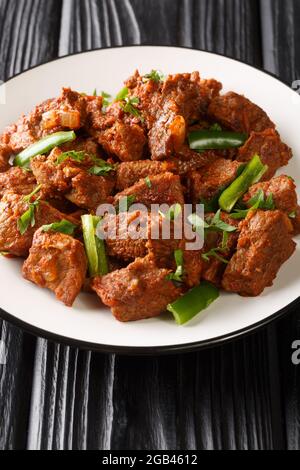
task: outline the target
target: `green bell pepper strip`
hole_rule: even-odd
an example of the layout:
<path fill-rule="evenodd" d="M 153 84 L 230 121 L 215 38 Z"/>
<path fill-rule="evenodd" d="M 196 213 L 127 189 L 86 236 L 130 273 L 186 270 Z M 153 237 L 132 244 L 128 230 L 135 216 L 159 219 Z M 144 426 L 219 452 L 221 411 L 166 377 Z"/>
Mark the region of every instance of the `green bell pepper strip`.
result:
<path fill-rule="evenodd" d="M 97 217 L 90 215 L 83 215 L 82 218 L 82 222 L 83 232 L 85 247 L 88 259 L 89 267 L 89 272 L 91 277 L 106 275 L 108 272 L 108 265 L 105 250 L 105 246 L 104 241 L 99 239 L 96 234 L 96 230 L 97 226 L 101 219 Z"/>
<path fill-rule="evenodd" d="M 30 146 L 23 151 L 15 157 L 14 162 L 14 166 L 24 167 L 28 167 L 30 160 L 34 157 L 38 155 L 44 154 L 50 151 L 54 148 L 59 146 L 65 143 L 74 141 L 76 139 L 76 135 L 74 131 L 69 131 L 67 132 L 59 132 L 49 135 L 35 143 Z"/>
<path fill-rule="evenodd" d="M 220 208 L 229 213 L 231 212 L 238 201 L 248 190 L 252 185 L 258 183 L 269 168 L 261 162 L 259 155 L 255 155 L 252 159 L 247 165 L 244 170 L 241 174 L 221 195 L 219 199 L 219 204 Z"/>
<path fill-rule="evenodd" d="M 200 285 L 194 288 L 187 293 L 172 304 L 167 307 L 168 311 L 172 313 L 178 325 L 183 325 L 190 321 L 202 311 L 208 308 L 213 302 L 219 298 L 219 290 L 214 286 L 208 282 L 204 281 Z"/>
<path fill-rule="evenodd" d="M 220 149 L 240 148 L 246 141 L 248 137 L 247 134 L 234 132 L 222 131 L 203 130 L 201 131 L 194 131 L 189 134 L 189 144 L 191 149 L 198 151 Z"/>

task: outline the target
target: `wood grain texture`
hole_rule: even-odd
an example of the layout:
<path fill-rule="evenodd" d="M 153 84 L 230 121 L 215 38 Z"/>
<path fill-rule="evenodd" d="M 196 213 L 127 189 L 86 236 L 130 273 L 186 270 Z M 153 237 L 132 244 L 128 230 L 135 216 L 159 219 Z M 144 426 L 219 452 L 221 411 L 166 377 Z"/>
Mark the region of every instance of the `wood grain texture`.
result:
<path fill-rule="evenodd" d="M 8 345 L 9 357 L 7 366 L 0 369 L 0 417 L 5 416 L 5 424 L 0 426 L 0 448 L 63 449 L 248 449 L 299 448 L 299 376 L 289 360 L 290 342 L 300 331 L 296 312 L 291 322 L 287 319 L 245 339 L 215 349 L 187 355 L 159 358 L 130 358 L 84 352 L 40 339 L 37 341 L 5 323 L 2 329 Z M 293 35 L 282 27 L 279 20 L 284 3 L 289 11 L 296 8 L 294 1 L 241 0 L 95 0 L 0 0 L 0 49 L 0 80 L 31 65 L 57 56 L 98 47 L 147 43 L 179 45 L 201 48 L 230 55 L 259 66 L 264 65 L 288 78 L 297 75 L 296 44 L 289 55 L 282 52 L 281 44 L 289 44 Z M 287 21 L 297 30 L 289 15 Z M 15 28 L 18 34 L 11 39 Z"/>
<path fill-rule="evenodd" d="M 51 1 L 45 0 L 20 0 L 16 1 L 0 0 L 0 80 L 4 80 L 17 73 L 31 66 L 54 57 L 58 52 L 58 28 L 60 28 L 61 8 L 61 2 L 56 0 Z M 33 373 L 33 368 L 36 340 L 35 338 L 4 322 L 0 322 L 0 337 L 5 343 L 7 350 L 7 364 L 0 367 L 0 449 L 25 449 L 27 442 L 27 432 L 30 408 Z"/>
<path fill-rule="evenodd" d="M 300 32 L 298 27 L 300 19 L 300 3 L 296 0 L 292 0 L 285 2 L 278 0 L 261 0 L 261 6 L 263 39 L 263 59 L 265 68 L 279 76 L 287 83 L 291 85 L 294 80 L 299 80 L 300 76 Z M 280 373 L 282 392 L 282 402 L 284 406 L 284 424 L 286 432 L 286 441 L 288 449 L 295 450 L 300 450 L 300 369 L 292 363 L 291 357 L 293 352 L 292 346 L 295 340 L 300 340 L 300 308 L 291 315 L 279 322 L 276 330 L 277 334 L 276 339 L 279 351 Z"/>

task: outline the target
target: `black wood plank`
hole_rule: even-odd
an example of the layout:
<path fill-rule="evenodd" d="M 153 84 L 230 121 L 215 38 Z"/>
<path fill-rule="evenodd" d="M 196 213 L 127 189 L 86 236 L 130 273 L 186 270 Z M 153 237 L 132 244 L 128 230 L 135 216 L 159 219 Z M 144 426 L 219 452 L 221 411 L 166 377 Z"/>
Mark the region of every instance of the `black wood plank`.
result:
<path fill-rule="evenodd" d="M 58 52 L 58 37 L 57 32 L 60 25 L 60 16 L 61 2 L 57 0 L 0 0 L 0 80 L 4 80 L 16 73 L 42 61 L 56 56 Z M 7 364 L 0 367 L 0 449 L 26 449 L 28 424 L 31 396 L 34 357 L 36 340 L 32 336 L 28 335 L 4 322 L 0 322 L 0 329 L 1 333 L 0 338 L 5 344 L 7 352 Z"/>
<path fill-rule="evenodd" d="M 289 84 L 300 78 L 300 32 L 298 27 L 300 20 L 300 3 L 296 0 L 288 0 L 284 1 L 276 0 L 261 0 L 261 6 L 263 30 L 263 36 L 264 66 L 270 71 L 278 75 Z M 300 368 L 292 363 L 293 343 L 300 340 L 300 310 L 298 309 L 279 322 L 272 340 L 277 343 L 281 367 L 282 401 L 284 405 L 287 448 L 294 450 L 300 450 L 300 399 L 299 395 L 300 385 Z"/>

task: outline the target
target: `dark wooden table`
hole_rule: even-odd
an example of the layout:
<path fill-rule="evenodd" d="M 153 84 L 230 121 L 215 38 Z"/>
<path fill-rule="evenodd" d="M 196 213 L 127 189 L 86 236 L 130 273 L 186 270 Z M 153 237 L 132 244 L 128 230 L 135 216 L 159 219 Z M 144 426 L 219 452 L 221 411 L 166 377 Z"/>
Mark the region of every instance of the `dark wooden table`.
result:
<path fill-rule="evenodd" d="M 300 311 L 291 311 L 286 317 L 251 336 L 221 347 L 192 354 L 158 358 L 129 358 L 81 351 L 34 337 L 5 322 L 1 324 L 1 338 L 6 343 L 8 354 L 6 366 L 0 366 L 0 449 L 160 449 L 300 449 L 300 368 L 291 363 L 292 342 L 300 338 Z M 180 45 L 214 51 L 238 58 L 275 73 L 289 83 L 300 78 L 300 2 L 296 0 L 0 0 L 0 81 L 36 64 L 70 53 L 105 46 L 137 44 Z"/>

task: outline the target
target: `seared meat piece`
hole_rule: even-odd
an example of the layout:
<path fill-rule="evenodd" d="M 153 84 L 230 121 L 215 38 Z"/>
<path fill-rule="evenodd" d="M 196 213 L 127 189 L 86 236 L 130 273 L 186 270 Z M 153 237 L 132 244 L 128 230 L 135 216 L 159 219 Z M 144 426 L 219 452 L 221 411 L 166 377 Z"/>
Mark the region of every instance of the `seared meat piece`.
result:
<path fill-rule="evenodd" d="M 131 213 L 123 213 L 116 216 L 111 214 L 106 216 L 105 217 L 101 225 L 101 232 L 105 232 L 105 237 L 107 249 L 109 256 L 123 259 L 127 261 L 145 257 L 147 253 L 146 242 L 147 244 L 148 230 L 148 213 L 143 213 L 139 211 Z"/>
<path fill-rule="evenodd" d="M 293 228 L 290 220 L 282 211 L 251 211 L 245 221 L 240 224 L 241 232 L 238 243 L 237 250 L 230 262 L 225 272 L 222 283 L 223 288 L 227 291 L 236 292 L 244 296 L 257 296 L 261 294 L 266 287 L 272 286 L 279 270 L 283 263 L 287 261 L 295 251 L 296 245 L 292 238 L 292 232 Z"/>
<path fill-rule="evenodd" d="M 114 186 L 114 181 L 112 177 L 107 176 L 107 177 L 92 175 L 89 174 L 85 171 L 81 171 L 71 179 L 71 190 L 67 193 L 65 197 L 74 204 L 79 207 L 93 211 L 97 209 L 99 205 L 106 202 L 108 197 L 112 193 Z"/>
<path fill-rule="evenodd" d="M 64 144 L 59 147 L 62 152 L 67 152 L 71 151 L 80 152 L 84 151 L 87 155 L 91 155 L 94 156 L 98 158 L 103 158 L 103 151 L 102 153 L 99 144 L 92 138 L 90 137 L 86 138 L 78 137 L 75 141 Z"/>
<path fill-rule="evenodd" d="M 183 189 L 180 180 L 179 176 L 168 173 L 150 177 L 151 189 L 148 185 L 145 179 L 141 180 L 133 186 L 116 195 L 115 200 L 115 205 L 117 205 L 120 201 L 126 197 L 133 196 L 135 197 L 135 203 L 143 204 L 150 209 L 153 204 L 168 204 L 170 207 L 176 203 L 183 205 L 184 201 Z"/>
<path fill-rule="evenodd" d="M 0 172 L 4 172 L 10 169 L 9 161 L 10 157 L 13 153 L 13 152 L 12 148 L 8 145 L 7 146 L 4 142 L 2 143 L 0 138 Z"/>
<path fill-rule="evenodd" d="M 34 176 L 29 172 L 25 170 L 18 167 L 11 167 L 8 171 L 4 173 L 0 173 L 0 198 L 7 190 L 16 194 L 25 195 L 31 194 L 36 186 L 36 180 Z"/>
<path fill-rule="evenodd" d="M 35 223 L 34 227 L 29 226 L 25 234 L 22 236 L 18 228 L 18 220 L 29 208 L 28 204 L 24 202 L 23 196 L 6 192 L 0 203 L 0 251 L 3 251 L 19 257 L 26 257 L 32 244 L 33 237 L 36 230 L 42 226 L 63 220 L 69 218 L 54 208 L 44 201 L 40 201 L 38 206 L 35 210 Z"/>
<path fill-rule="evenodd" d="M 182 294 L 182 290 L 166 279 L 171 270 L 157 268 L 151 258 L 147 257 L 142 259 L 138 258 L 126 268 L 112 273 L 100 278 L 94 278 L 92 286 L 101 299 L 104 304 L 111 308 L 114 315 L 118 320 L 124 322 L 141 320 L 158 316 L 166 310 L 168 305 L 176 300 Z"/>
<path fill-rule="evenodd" d="M 175 102 L 179 109 L 179 113 L 186 121 L 189 124 L 200 119 L 207 110 L 208 105 L 208 101 L 215 92 L 216 90 L 220 90 L 219 86 L 215 87 L 218 82 L 212 81 L 201 81 L 199 72 L 195 72 L 191 74 L 187 73 L 181 74 L 169 75 L 163 84 L 161 93 L 164 101 L 168 101 L 171 100 Z"/>
<path fill-rule="evenodd" d="M 118 191 L 122 191 L 132 186 L 137 182 L 143 178 L 147 178 L 149 176 L 154 176 L 159 175 L 166 172 L 177 172 L 177 167 L 176 163 L 168 162 L 156 162 L 148 160 L 140 160 L 142 161 L 121 163 L 117 169 L 117 180 L 116 187 Z"/>
<path fill-rule="evenodd" d="M 266 182 L 257 184 L 252 186 L 249 191 L 244 197 L 243 201 L 247 204 L 251 198 L 252 198 L 257 194 L 259 190 L 263 191 L 266 197 L 270 196 L 272 193 L 275 206 L 277 209 L 287 213 L 288 215 L 297 210 L 298 204 L 297 198 L 296 187 L 295 183 L 289 176 L 281 175 Z"/>
<path fill-rule="evenodd" d="M 148 135 L 149 141 L 149 146 L 151 153 L 151 158 L 154 160 L 161 160 L 170 157 L 180 150 L 185 141 L 187 132 L 185 119 L 179 114 L 179 107 L 174 101 L 170 100 L 165 102 L 159 110 L 157 117 L 150 130 Z"/>
<path fill-rule="evenodd" d="M 80 292 L 85 280 L 87 269 L 87 261 L 83 244 L 79 241 L 67 235 L 61 233 L 49 232 L 45 233 L 40 229 L 35 233 L 29 257 L 25 262 L 23 266 L 23 274 L 24 278 L 43 288 L 47 288 L 55 292 L 57 299 L 63 302 L 67 306 L 71 307 Z"/>
<path fill-rule="evenodd" d="M 180 176 L 185 176 L 191 172 L 199 170 L 223 156 L 220 152 L 212 150 L 206 151 L 201 153 L 191 150 L 188 145 L 184 144 L 179 153 L 177 153 L 175 157 L 168 160 L 171 163 L 177 166 L 178 170 L 177 171 Z"/>
<path fill-rule="evenodd" d="M 160 160 L 170 156 L 179 151 L 185 140 L 187 131 L 187 125 L 200 119 L 206 111 L 211 98 L 219 93 L 219 91 L 222 86 L 213 80 L 201 81 L 199 73 L 195 72 L 191 74 L 178 74 L 169 76 L 163 83 L 155 83 L 151 80 L 147 82 L 137 72 L 126 84 L 130 91 L 132 96 L 139 98 L 139 108 L 145 120 L 149 133 L 149 145 L 152 160 Z"/>
<path fill-rule="evenodd" d="M 62 153 L 59 149 L 55 148 L 51 153 L 49 157 L 43 156 L 37 156 L 31 161 L 31 166 L 33 173 L 37 180 L 38 184 L 42 184 L 42 193 L 44 198 L 54 198 L 60 195 L 65 195 L 65 197 L 77 206 L 86 209 L 95 210 L 102 203 L 106 202 L 108 196 L 112 193 L 114 186 L 114 179 L 110 176 L 97 176 L 89 174 L 88 171 L 95 163 L 87 156 L 83 162 L 73 161 L 70 157 L 63 162 L 58 164 L 57 160 Z"/>
<path fill-rule="evenodd" d="M 144 131 L 140 125 L 132 123 L 128 124 L 121 121 L 116 121 L 113 126 L 103 131 L 98 133 L 98 141 L 109 155 L 114 155 L 122 161 L 135 161 L 140 160 L 143 156 L 144 149 L 147 141 Z"/>
<path fill-rule="evenodd" d="M 147 248 L 155 263 L 160 268 L 167 268 L 175 272 L 177 268 L 175 260 L 175 251 L 180 249 L 183 253 L 184 272 L 183 281 L 189 287 L 193 287 L 200 284 L 203 263 L 201 257 L 201 250 L 190 250 L 187 244 L 192 244 L 193 240 L 186 240 L 184 236 L 181 236 L 181 239 L 176 239 L 175 232 L 175 223 L 171 223 L 167 220 L 160 217 L 152 217 L 152 231 L 150 234 L 150 228 L 149 226 Z M 151 234 L 159 234 L 159 236 L 151 237 Z M 171 235 L 166 237 L 163 236 L 164 233 Z M 176 219 L 180 223 L 180 219 Z M 164 223 L 167 226 L 164 228 Z"/>
<path fill-rule="evenodd" d="M 212 199 L 223 189 L 230 185 L 237 177 L 238 171 L 242 164 L 240 162 L 223 159 L 218 159 L 210 164 L 208 164 L 197 172 L 192 172 L 189 176 L 190 195 L 193 202 L 197 204 L 202 200 L 206 200 L 208 201 Z"/>
<path fill-rule="evenodd" d="M 122 161 L 134 161 L 142 159 L 147 142 L 146 135 L 140 118 L 124 112 L 119 102 L 115 102 L 107 108 L 106 113 L 99 113 L 94 116 L 90 126 L 86 128 L 87 132 L 92 135 L 108 154 L 116 157 Z"/>
<path fill-rule="evenodd" d="M 84 125 L 87 113 L 86 112 L 87 99 L 80 94 L 73 91 L 67 88 L 64 88 L 60 97 L 56 99 L 48 100 L 35 108 L 30 114 L 22 116 L 16 124 L 10 126 L 5 130 L 1 140 L 15 153 L 21 151 L 40 139 L 45 136 L 55 132 L 67 129 L 78 129 Z"/>
<path fill-rule="evenodd" d="M 202 278 L 207 281 L 212 283 L 218 287 L 221 287 L 222 278 L 227 265 L 223 262 L 215 257 L 211 256 L 208 261 L 203 259 L 203 265 Z M 237 232 L 232 232 L 228 234 L 227 248 L 217 253 L 217 254 L 225 260 L 229 261 L 235 252 L 239 236 L 239 228 L 240 222 L 231 218 L 228 214 L 222 213 L 221 218 L 226 223 L 237 228 Z M 209 232 L 206 237 L 205 244 L 201 254 L 206 254 L 216 248 L 222 248 L 223 233 L 219 232 Z"/>
<path fill-rule="evenodd" d="M 267 129 L 275 128 L 274 124 L 262 109 L 243 96 L 232 92 L 227 93 L 227 94 L 214 98 L 209 106 L 208 113 L 211 118 L 215 120 L 223 126 L 237 132 L 244 132 L 249 134 L 252 131 L 257 132 L 261 132 Z"/>
<path fill-rule="evenodd" d="M 240 148 L 238 153 L 237 160 L 243 162 L 247 162 L 251 160 L 255 154 L 258 154 L 264 164 L 268 165 L 269 169 L 267 173 L 264 175 L 263 180 L 267 180 L 273 177 L 278 169 L 283 166 L 287 165 L 292 156 L 292 151 L 287 145 L 282 142 L 278 133 L 273 129 L 268 129 L 262 132 L 252 132 L 248 140 L 243 147 Z"/>

